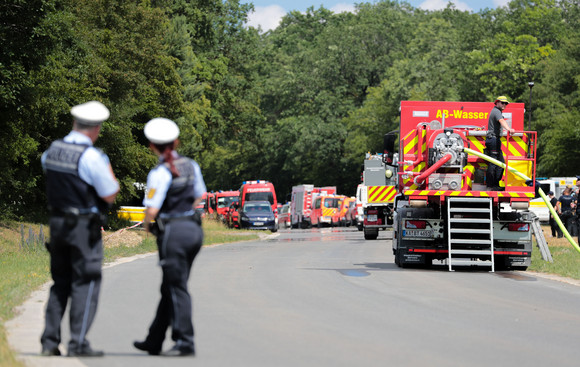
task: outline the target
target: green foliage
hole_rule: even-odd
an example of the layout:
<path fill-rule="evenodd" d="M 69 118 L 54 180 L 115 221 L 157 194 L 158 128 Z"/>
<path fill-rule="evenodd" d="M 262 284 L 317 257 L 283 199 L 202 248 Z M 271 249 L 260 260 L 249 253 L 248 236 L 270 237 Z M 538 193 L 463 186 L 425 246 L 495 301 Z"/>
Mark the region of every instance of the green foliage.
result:
<path fill-rule="evenodd" d="M 538 107 L 536 114 L 536 125 L 540 134 L 541 153 L 538 170 L 541 174 L 557 176 L 570 176 L 580 172 L 580 164 L 577 159 L 579 151 L 580 131 L 580 36 L 574 34 L 561 41 L 562 48 L 550 59 L 542 63 L 543 83 L 537 87 Z"/>
<path fill-rule="evenodd" d="M 363 153 L 382 151 L 382 135 L 397 128 L 400 100 L 446 100 L 485 101 L 501 94 L 520 102 L 529 102 L 528 82 L 534 81 L 533 127 L 540 132 L 539 175 L 575 175 L 580 169 L 574 162 L 579 136 L 578 107 L 580 10 L 576 0 L 512 0 L 507 6 L 475 13 L 460 11 L 451 4 L 439 11 L 423 11 L 403 2 L 385 0 L 358 4 L 356 13 L 335 14 L 324 7 L 286 14 L 278 28 L 265 33 L 243 26 L 252 7 L 237 0 L 164 0 L 129 2 L 118 0 L 17 0 L 0 3 L 0 108 L 0 143 L 0 218 L 42 218 L 45 214 L 44 178 L 38 159 L 50 142 L 67 134 L 71 127 L 70 106 L 92 99 L 101 100 L 112 112 L 97 143 L 108 154 L 122 188 L 116 205 L 139 201 L 142 194 L 134 183 L 143 182 L 157 159 L 149 150 L 141 129 L 150 118 L 162 116 L 176 120 L 181 130 L 180 152 L 199 160 L 209 190 L 237 188 L 243 180 L 260 178 L 274 181 L 281 198 L 296 184 L 336 185 L 342 193 L 352 193 L 358 182 Z"/>

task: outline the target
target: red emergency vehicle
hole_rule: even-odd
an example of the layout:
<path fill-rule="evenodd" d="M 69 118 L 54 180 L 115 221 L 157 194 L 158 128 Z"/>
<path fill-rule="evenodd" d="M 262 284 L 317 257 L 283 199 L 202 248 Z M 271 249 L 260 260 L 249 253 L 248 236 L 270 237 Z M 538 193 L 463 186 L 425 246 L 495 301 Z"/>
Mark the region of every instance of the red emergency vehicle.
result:
<path fill-rule="evenodd" d="M 311 217 L 311 222 L 312 226 L 317 227 L 321 227 L 325 225 L 332 226 L 334 223 L 334 221 L 338 222 L 338 215 L 341 201 L 344 197 L 332 195 L 328 196 L 322 195 L 315 198 L 312 212 Z"/>
<path fill-rule="evenodd" d="M 215 196 L 213 193 L 207 192 L 205 193 L 204 193 L 202 197 L 202 201 L 200 203 L 196 208 L 196 210 L 203 210 L 206 214 L 211 215 L 214 213 L 215 209 Z"/>
<path fill-rule="evenodd" d="M 273 211 L 277 222 L 278 214 L 277 206 L 278 206 L 275 190 L 273 185 L 271 182 L 264 180 L 254 180 L 252 181 L 244 181 L 241 186 L 239 190 L 239 201 L 240 207 L 244 207 L 245 201 L 266 201 L 270 202 Z"/>
<path fill-rule="evenodd" d="M 521 177 L 510 172 L 509 167 L 515 168 L 531 182 L 535 181 L 537 134 L 533 131 L 524 131 L 524 104 L 511 102 L 502 113 L 505 120 L 516 132 L 512 134 L 502 130 L 501 146 L 507 168 L 501 181 L 502 189 L 490 191 L 485 182 L 487 165 L 491 164 L 485 160 L 486 139 L 489 115 L 494 103 L 418 101 L 402 101 L 398 153 L 394 153 L 396 136 L 385 140 L 386 162 L 393 167 L 398 166 L 398 195 L 395 201 L 395 208 L 393 250 L 396 264 L 402 267 L 413 265 L 431 265 L 433 261 L 446 262 L 450 270 L 460 267 L 485 266 L 494 272 L 495 268 L 524 270 L 530 265 L 533 243 L 531 233 L 533 217 L 529 210 L 529 201 L 534 198 L 535 190 Z"/>
<path fill-rule="evenodd" d="M 218 219 L 225 221 L 225 215 L 230 205 L 234 202 L 238 201 L 239 197 L 239 191 L 222 191 L 220 190 L 214 194 L 215 196 L 216 210 Z"/>
<path fill-rule="evenodd" d="M 290 209 L 291 227 L 294 228 L 309 228 L 311 225 L 311 217 L 314 199 L 320 195 L 330 195 L 336 193 L 336 187 L 332 186 L 320 187 L 315 187 L 311 184 L 302 184 L 293 187 L 291 197 Z"/>
<path fill-rule="evenodd" d="M 341 200 L 341 205 L 339 215 L 339 219 L 338 224 L 341 226 L 349 226 L 351 222 L 349 214 L 349 209 L 350 209 L 352 205 L 351 205 L 355 200 L 354 198 L 348 197 L 344 197 L 342 201 Z"/>

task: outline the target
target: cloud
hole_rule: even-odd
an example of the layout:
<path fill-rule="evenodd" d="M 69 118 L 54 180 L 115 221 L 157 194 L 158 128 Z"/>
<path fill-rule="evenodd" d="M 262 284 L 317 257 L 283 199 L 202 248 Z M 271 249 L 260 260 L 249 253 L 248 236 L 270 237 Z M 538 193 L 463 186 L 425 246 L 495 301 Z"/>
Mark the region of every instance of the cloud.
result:
<path fill-rule="evenodd" d="M 287 11 L 279 5 L 272 5 L 268 6 L 256 6 L 253 12 L 248 14 L 247 26 L 256 28 L 260 27 L 265 32 L 274 29 L 279 25 L 282 18 L 286 15 Z M 354 5 L 345 3 L 339 3 L 332 7 L 330 10 L 335 13 L 350 12 L 354 13 L 355 9 Z"/>
<path fill-rule="evenodd" d="M 463 11 L 472 11 L 472 9 L 465 3 L 461 1 L 453 0 L 427 0 L 419 5 L 419 8 L 426 10 L 440 10 L 446 8 L 448 3 L 450 2 L 454 3 L 456 9 Z M 502 0 L 494 0 L 494 2 L 499 1 L 504 1 Z M 506 2 L 508 1 L 510 0 L 506 0 Z"/>
<path fill-rule="evenodd" d="M 509 0 L 493 0 L 493 3 L 495 7 L 502 7 L 507 6 L 507 4 L 511 1 Z"/>
<path fill-rule="evenodd" d="M 348 12 L 353 13 L 355 12 L 355 8 L 353 4 L 343 3 L 339 3 L 328 10 L 331 10 L 333 13 L 338 14 L 344 12 Z"/>
<path fill-rule="evenodd" d="M 277 27 L 280 23 L 282 17 L 287 13 L 285 9 L 280 6 L 276 5 L 265 6 L 267 7 L 256 6 L 253 12 L 248 14 L 248 20 L 246 24 L 248 26 L 256 28 L 260 27 L 265 32 L 273 29 Z"/>

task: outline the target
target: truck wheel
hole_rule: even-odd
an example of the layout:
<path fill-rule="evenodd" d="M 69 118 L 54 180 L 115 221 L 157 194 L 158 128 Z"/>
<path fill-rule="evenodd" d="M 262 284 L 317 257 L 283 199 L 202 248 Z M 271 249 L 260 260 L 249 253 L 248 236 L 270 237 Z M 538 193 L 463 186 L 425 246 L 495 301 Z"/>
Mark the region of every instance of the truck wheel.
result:
<path fill-rule="evenodd" d="M 365 229 L 364 232 L 364 236 L 365 240 L 376 240 L 378 236 L 378 229 L 376 230 L 369 230 Z"/>
<path fill-rule="evenodd" d="M 407 266 L 407 264 L 405 262 L 401 251 L 397 249 L 396 251 L 395 258 L 395 263 L 398 267 L 402 268 L 406 268 Z"/>

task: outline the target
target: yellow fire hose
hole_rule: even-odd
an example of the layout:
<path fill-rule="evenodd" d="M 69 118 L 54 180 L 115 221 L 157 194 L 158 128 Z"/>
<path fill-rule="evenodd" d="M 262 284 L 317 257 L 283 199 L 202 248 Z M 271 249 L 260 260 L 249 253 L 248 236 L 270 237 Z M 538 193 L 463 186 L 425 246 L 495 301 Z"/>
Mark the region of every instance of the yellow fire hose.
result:
<path fill-rule="evenodd" d="M 562 223 L 559 217 L 550 202 L 541 188 L 539 188 L 538 192 L 542 198 L 562 232 L 571 245 L 573 245 L 580 254 L 580 248 L 569 233 L 565 227 Z M 464 148 L 465 152 L 479 157 L 487 161 L 505 169 L 506 165 L 501 162 L 482 153 L 473 150 L 468 148 Z M 507 167 L 509 171 L 513 173 L 519 177 L 525 180 L 532 180 L 528 177 L 514 168 L 510 167 Z"/>

